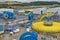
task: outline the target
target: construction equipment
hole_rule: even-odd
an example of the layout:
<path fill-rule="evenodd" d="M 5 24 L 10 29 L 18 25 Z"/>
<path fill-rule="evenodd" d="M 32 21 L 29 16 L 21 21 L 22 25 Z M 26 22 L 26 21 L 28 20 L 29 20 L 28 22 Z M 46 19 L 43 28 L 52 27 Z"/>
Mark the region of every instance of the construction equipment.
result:
<path fill-rule="evenodd" d="M 54 21 L 52 22 L 50 19 L 51 18 L 53 17 L 53 19 L 56 19 L 56 16 L 54 16 L 54 14 L 51 13 L 46 13 L 46 14 L 44 14 L 41 16 L 41 18 L 40 18 L 40 22 L 32 23 L 32 29 L 38 31 L 38 32 L 49 32 L 49 33 L 57 33 L 60 32 L 60 23 L 59 22 L 56 22 Z M 54 17 L 53 16 L 54 16 Z"/>
<path fill-rule="evenodd" d="M 28 15 L 28 19 L 32 21 L 34 20 L 34 14 L 33 13 L 29 13 Z"/>
<path fill-rule="evenodd" d="M 34 31 L 29 31 L 31 32 L 26 32 L 21 35 L 19 39 L 20 40 L 38 40 L 37 37 L 38 39 L 38 34 Z"/>
<path fill-rule="evenodd" d="M 40 21 L 43 21 L 45 17 L 49 17 L 54 16 L 54 13 L 52 12 L 46 12 L 48 13 L 44 13 L 42 16 L 41 14 Z"/>
<path fill-rule="evenodd" d="M 32 23 L 29 22 L 24 25 L 28 28 L 32 26 Z"/>
<path fill-rule="evenodd" d="M 14 13 L 6 11 L 2 12 L 4 13 L 0 13 L 0 18 L 11 19 L 16 19 L 16 15 L 15 17 Z"/>
<path fill-rule="evenodd" d="M 36 22 L 38 23 L 33 23 L 32 29 L 40 32 L 46 32 L 55 33 L 60 32 L 60 23 L 56 22 L 52 22 L 54 23 L 51 25 L 46 24 L 48 25 L 44 25 L 44 22 Z"/>
<path fill-rule="evenodd" d="M 24 14 L 25 15 L 27 16 L 29 13 L 29 12 L 33 12 L 33 10 L 26 10 Z"/>

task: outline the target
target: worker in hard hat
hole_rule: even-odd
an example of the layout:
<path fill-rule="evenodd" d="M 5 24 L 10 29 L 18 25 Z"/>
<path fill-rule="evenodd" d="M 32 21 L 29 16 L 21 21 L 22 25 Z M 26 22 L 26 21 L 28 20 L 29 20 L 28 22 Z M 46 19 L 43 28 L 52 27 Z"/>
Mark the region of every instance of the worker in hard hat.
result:
<path fill-rule="evenodd" d="M 33 11 L 30 11 L 28 15 L 28 19 L 31 21 L 35 20 L 34 19 L 34 15 Z"/>

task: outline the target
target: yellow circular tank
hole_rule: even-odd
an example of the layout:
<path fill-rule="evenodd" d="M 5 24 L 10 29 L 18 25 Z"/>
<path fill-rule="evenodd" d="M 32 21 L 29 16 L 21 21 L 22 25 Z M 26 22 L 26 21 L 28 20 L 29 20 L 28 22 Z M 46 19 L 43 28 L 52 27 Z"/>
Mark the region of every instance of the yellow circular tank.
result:
<path fill-rule="evenodd" d="M 37 31 L 40 32 L 44 32 L 55 33 L 60 32 L 60 23 L 56 22 L 54 22 L 50 25 L 44 25 L 44 22 L 37 22 L 32 24 L 32 29 Z M 49 23 L 48 22 L 48 24 L 49 24 Z"/>

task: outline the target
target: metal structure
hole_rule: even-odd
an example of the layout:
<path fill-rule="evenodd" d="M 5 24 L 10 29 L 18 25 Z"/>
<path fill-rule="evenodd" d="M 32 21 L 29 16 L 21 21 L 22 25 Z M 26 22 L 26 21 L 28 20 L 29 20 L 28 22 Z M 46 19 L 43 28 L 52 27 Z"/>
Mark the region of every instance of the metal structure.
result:
<path fill-rule="evenodd" d="M 15 17 L 14 13 L 6 11 L 2 12 L 4 13 L 0 13 L 0 17 L 2 18 L 9 19 L 16 19 L 16 15 Z"/>
<path fill-rule="evenodd" d="M 50 18 L 57 19 L 56 17 L 59 17 L 54 15 L 55 14 L 49 13 L 45 13 L 47 14 L 43 14 L 40 19 L 40 22 L 37 22 L 32 24 L 32 29 L 40 32 L 47 32 L 52 33 L 56 33 L 60 32 L 60 23 L 55 21 L 51 21 Z"/>
<path fill-rule="evenodd" d="M 28 28 L 32 26 L 32 23 L 29 22 L 24 25 Z"/>
<path fill-rule="evenodd" d="M 26 32 L 21 35 L 19 39 L 20 40 L 37 40 L 38 36 L 38 34 L 34 31 L 30 31 L 32 32 Z"/>
<path fill-rule="evenodd" d="M 31 13 L 29 14 L 28 15 L 28 19 L 30 20 L 34 20 L 34 15 L 35 14 Z"/>

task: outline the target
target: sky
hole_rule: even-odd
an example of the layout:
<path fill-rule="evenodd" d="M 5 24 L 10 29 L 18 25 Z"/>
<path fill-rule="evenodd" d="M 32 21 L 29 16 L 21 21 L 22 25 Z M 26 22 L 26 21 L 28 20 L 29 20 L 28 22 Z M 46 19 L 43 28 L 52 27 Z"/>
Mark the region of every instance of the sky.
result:
<path fill-rule="evenodd" d="M 0 0 L 1 1 L 16 1 L 23 2 L 27 2 L 38 1 L 55 1 L 60 2 L 60 0 Z"/>

